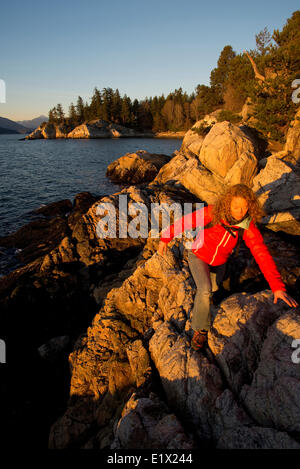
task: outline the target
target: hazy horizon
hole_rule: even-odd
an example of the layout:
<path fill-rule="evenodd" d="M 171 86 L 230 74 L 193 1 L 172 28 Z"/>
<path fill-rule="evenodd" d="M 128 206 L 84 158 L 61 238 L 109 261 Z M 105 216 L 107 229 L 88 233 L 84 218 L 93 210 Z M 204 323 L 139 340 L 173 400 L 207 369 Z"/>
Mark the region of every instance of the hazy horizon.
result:
<path fill-rule="evenodd" d="M 220 53 L 225 45 L 231 45 L 236 53 L 256 48 L 255 35 L 266 27 L 272 35 L 274 29 L 281 30 L 287 20 L 299 8 L 298 2 L 291 0 L 288 5 L 281 2 L 267 1 L 263 3 L 255 0 L 248 5 L 235 1 L 207 3 L 191 0 L 184 3 L 178 0 L 154 1 L 149 4 L 144 4 L 135 0 L 124 2 L 117 0 L 112 4 L 94 0 L 88 0 L 83 7 L 81 2 L 67 0 L 62 3 L 55 0 L 50 5 L 31 0 L 25 4 L 15 0 L 1 6 L 2 25 L 0 35 L 6 47 L 2 49 L 1 57 L 0 78 L 6 83 L 6 103 L 0 103 L 0 116 L 15 121 L 31 120 L 41 115 L 48 115 L 49 109 L 61 103 L 66 114 L 71 101 L 75 104 L 79 95 L 89 103 L 95 87 L 102 89 L 106 87 L 119 90 L 120 94 L 141 100 L 147 97 L 165 95 L 181 87 L 185 93 L 191 94 L 198 84 L 209 85 L 210 73 L 216 66 Z"/>

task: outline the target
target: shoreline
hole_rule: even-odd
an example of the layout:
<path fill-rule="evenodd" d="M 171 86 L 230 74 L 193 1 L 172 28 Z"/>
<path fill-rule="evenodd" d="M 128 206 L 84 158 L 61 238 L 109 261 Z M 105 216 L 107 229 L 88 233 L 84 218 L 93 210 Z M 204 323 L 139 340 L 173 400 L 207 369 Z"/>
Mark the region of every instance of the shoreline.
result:
<path fill-rule="evenodd" d="M 155 138 L 174 138 L 183 139 L 186 133 L 187 132 L 184 131 L 180 132 L 160 132 L 155 134 Z"/>
<path fill-rule="evenodd" d="M 113 140 L 123 139 L 146 138 L 151 138 L 149 139 L 155 138 L 159 139 L 160 138 L 166 139 L 171 138 L 169 139 L 175 138 L 180 140 L 184 138 L 186 132 L 158 132 L 160 133 L 153 134 L 131 135 L 125 135 L 106 137 L 99 136 L 97 137 L 93 137 L 89 136 L 85 137 L 65 137 L 63 136 L 51 138 L 39 137 L 30 138 L 24 137 L 19 139 L 19 141 L 32 140 L 94 140 L 98 139 Z"/>

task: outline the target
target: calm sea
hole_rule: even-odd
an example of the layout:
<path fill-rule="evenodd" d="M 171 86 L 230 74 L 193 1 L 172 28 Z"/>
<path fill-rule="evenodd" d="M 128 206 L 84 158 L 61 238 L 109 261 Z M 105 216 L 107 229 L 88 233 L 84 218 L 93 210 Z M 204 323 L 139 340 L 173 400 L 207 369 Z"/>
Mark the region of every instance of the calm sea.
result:
<path fill-rule="evenodd" d="M 113 161 L 129 152 L 134 152 L 142 149 L 154 153 L 160 153 L 170 155 L 181 146 L 182 139 L 147 139 L 137 138 L 123 139 L 35 140 L 31 141 L 21 140 L 22 135 L 0 135 L 0 236 L 5 236 L 15 231 L 35 218 L 34 211 L 43 205 L 63 199 L 68 199 L 72 201 L 79 192 L 87 191 L 95 195 L 108 195 L 118 191 L 121 186 L 111 183 L 105 176 L 107 166 Z M 9 273 L 20 265 L 16 255 L 17 249 L 0 247 L 0 277 Z"/>
<path fill-rule="evenodd" d="M 108 164 L 127 153 L 142 149 L 154 153 L 161 153 L 170 155 L 181 146 L 182 139 L 144 139 L 140 138 L 120 139 L 44 140 L 23 141 L 21 135 L 0 135 L 0 236 L 4 236 L 16 230 L 32 219 L 32 212 L 41 206 L 52 202 L 67 198 L 72 201 L 77 193 L 87 191 L 96 195 L 111 194 L 119 190 L 119 186 L 110 182 L 105 175 Z"/>

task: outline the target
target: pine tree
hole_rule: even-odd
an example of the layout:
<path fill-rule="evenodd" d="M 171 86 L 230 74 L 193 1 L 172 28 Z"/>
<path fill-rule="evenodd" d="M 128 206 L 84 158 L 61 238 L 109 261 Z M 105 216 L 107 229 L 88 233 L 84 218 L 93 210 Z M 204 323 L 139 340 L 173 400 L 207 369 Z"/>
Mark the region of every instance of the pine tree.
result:
<path fill-rule="evenodd" d="M 79 125 L 83 123 L 84 121 L 84 104 L 83 100 L 81 96 L 78 96 L 76 107 L 77 116 L 78 124 Z"/>
<path fill-rule="evenodd" d="M 138 100 L 136 99 L 135 99 L 132 104 L 132 112 L 134 116 L 134 122 L 133 127 L 138 128 L 139 126 L 139 118 L 140 104 Z"/>
<path fill-rule="evenodd" d="M 250 96 L 255 106 L 254 116 L 256 120 L 254 124 L 257 129 L 267 138 L 283 142 L 291 120 L 293 119 L 297 106 L 291 98 L 292 92 L 292 84 L 295 79 L 300 78 L 300 10 L 293 12 L 291 19 L 289 18 L 281 31 L 275 29 L 271 38 L 275 41 L 274 45 L 269 46 L 268 50 L 263 57 L 266 77 L 263 82 L 256 82 L 253 90 Z"/>
<path fill-rule="evenodd" d="M 172 95 L 173 94 L 169 95 L 163 107 L 161 112 L 164 119 L 167 125 L 167 130 L 173 130 L 173 121 L 175 106 L 174 100 L 170 98 L 174 96 Z"/>
<path fill-rule="evenodd" d="M 68 120 L 68 122 L 71 127 L 75 127 L 77 125 L 78 119 L 77 121 L 77 116 L 76 109 L 73 103 L 71 103 L 69 107 Z"/>
<path fill-rule="evenodd" d="M 102 119 L 102 97 L 101 93 L 96 86 L 94 89 L 94 93 L 92 97 L 90 107 L 90 111 L 91 119 Z"/>
<path fill-rule="evenodd" d="M 93 118 L 90 107 L 87 101 L 84 104 L 84 108 L 83 112 L 84 118 L 84 122 L 87 122 L 93 120 Z"/>
<path fill-rule="evenodd" d="M 137 123 L 138 128 L 145 130 L 147 130 L 152 129 L 153 123 L 153 117 L 151 113 L 150 104 L 148 98 L 146 98 L 142 101 L 141 102 L 138 110 Z"/>
<path fill-rule="evenodd" d="M 54 113 L 53 109 L 50 109 L 48 115 L 48 122 L 49 124 L 53 124 L 55 119 Z"/>
<path fill-rule="evenodd" d="M 196 88 L 196 98 L 192 102 L 190 107 L 191 113 L 191 117 L 197 121 L 203 118 L 205 115 L 210 113 L 221 106 L 223 99 L 216 91 L 214 87 L 210 87 L 205 85 L 198 85 Z"/>
<path fill-rule="evenodd" d="M 121 118 L 122 102 L 118 88 L 112 95 L 111 115 L 111 120 L 116 123 L 120 123 L 121 122 Z"/>
<path fill-rule="evenodd" d="M 102 105 L 102 111 L 103 119 L 108 122 L 111 121 L 112 98 L 113 93 L 111 88 L 104 88 L 102 91 L 103 102 Z"/>
<path fill-rule="evenodd" d="M 213 69 L 210 75 L 210 82 L 211 88 L 213 88 L 215 93 L 218 93 L 219 100 L 222 99 L 223 94 L 225 90 L 225 83 L 228 77 L 232 60 L 237 56 L 230 45 L 226 45 L 221 52 L 217 64 L 217 68 Z"/>
<path fill-rule="evenodd" d="M 234 112 L 240 112 L 246 100 L 254 86 L 255 80 L 250 62 L 245 54 L 238 54 L 231 60 L 229 68 L 227 72 L 227 77 L 223 85 L 223 93 L 222 97 L 224 104 L 224 109 Z"/>
<path fill-rule="evenodd" d="M 60 124 L 64 124 L 65 122 L 65 115 L 61 104 L 57 104 L 56 108 L 57 116 L 57 123 Z"/>
<path fill-rule="evenodd" d="M 266 26 L 262 31 L 261 31 L 255 36 L 256 42 L 256 47 L 259 54 L 263 56 L 268 52 L 271 41 L 271 36 Z"/>
<path fill-rule="evenodd" d="M 57 124 L 59 123 L 59 116 L 58 111 L 56 107 L 53 107 L 52 110 L 52 114 L 53 118 L 52 119 L 52 123 L 56 125 Z"/>
<path fill-rule="evenodd" d="M 131 101 L 129 97 L 125 94 L 122 100 L 121 107 L 121 116 L 122 124 L 125 126 L 129 126 L 132 124 L 133 120 L 131 110 Z"/>

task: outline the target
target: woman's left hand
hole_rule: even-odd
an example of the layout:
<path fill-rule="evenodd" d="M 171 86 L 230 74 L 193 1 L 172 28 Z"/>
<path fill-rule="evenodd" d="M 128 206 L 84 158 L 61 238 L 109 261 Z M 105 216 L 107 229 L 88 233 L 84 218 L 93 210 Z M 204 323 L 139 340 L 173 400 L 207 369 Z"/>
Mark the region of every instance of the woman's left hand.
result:
<path fill-rule="evenodd" d="M 274 292 L 274 303 L 276 304 L 278 299 L 282 299 L 284 301 L 291 307 L 297 307 L 298 305 L 297 301 L 295 300 L 284 291 L 282 290 L 278 290 Z"/>

